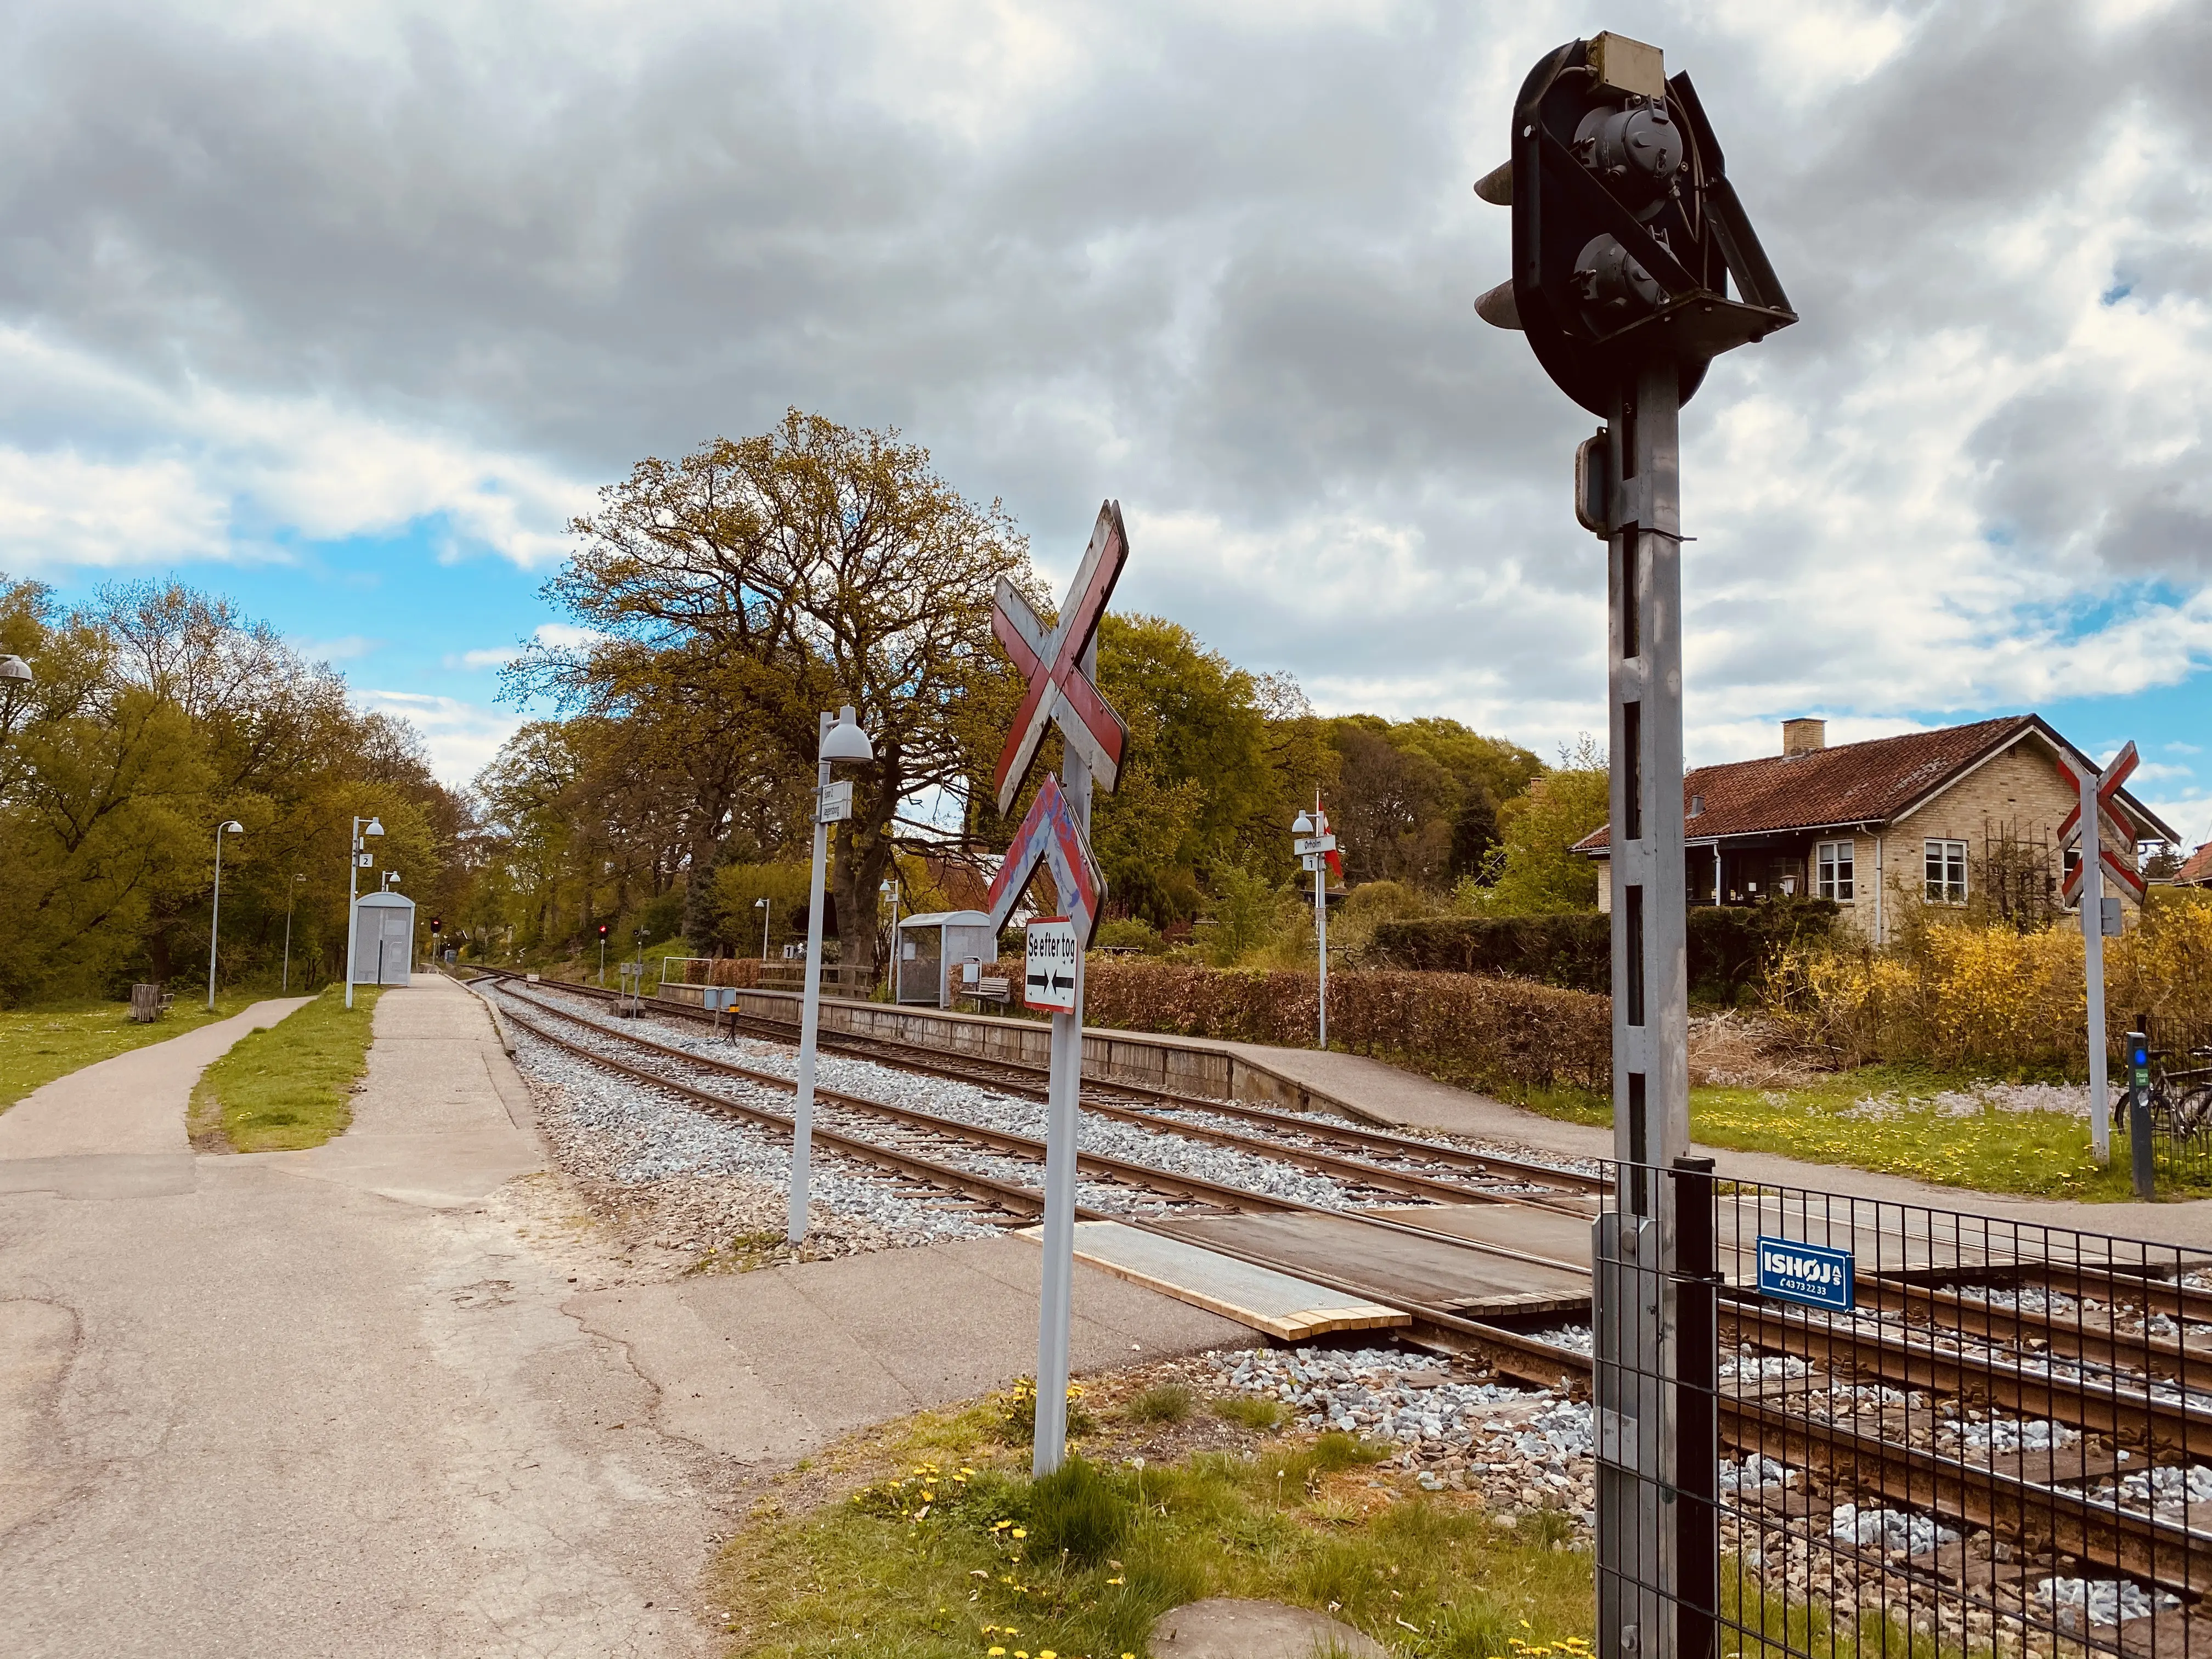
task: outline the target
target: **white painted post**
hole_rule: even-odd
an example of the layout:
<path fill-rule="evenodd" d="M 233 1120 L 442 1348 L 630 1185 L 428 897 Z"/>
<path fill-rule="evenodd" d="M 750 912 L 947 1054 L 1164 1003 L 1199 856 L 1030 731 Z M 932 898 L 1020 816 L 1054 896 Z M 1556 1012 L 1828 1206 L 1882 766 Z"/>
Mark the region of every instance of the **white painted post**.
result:
<path fill-rule="evenodd" d="M 1052 1014 L 1048 1083 L 1048 1153 L 1044 1191 L 1038 1368 L 1033 1447 L 1033 1477 L 1054 1472 L 1065 1460 L 1072 1321 L 1073 1233 L 1077 1193 L 1085 979 L 1084 953 L 1077 953 L 1073 1012 Z M 1072 743 L 1065 746 L 1060 779 L 1073 815 L 1087 836 L 1091 823 L 1091 779 L 1087 760 Z M 1097 672 L 1095 640 L 1083 659 L 1082 670 L 1095 683 Z"/>
<path fill-rule="evenodd" d="M 823 793 L 830 781 L 830 761 L 824 757 L 817 761 L 817 784 L 812 811 L 814 819 L 807 950 L 804 972 L 801 1040 L 799 1049 L 787 1237 L 793 1245 L 803 1243 L 808 1224 L 811 1121 L 813 1113 L 828 829 L 821 816 Z M 835 716 L 824 711 L 819 717 L 819 738 L 825 743 Z"/>
<path fill-rule="evenodd" d="M 2110 1116 L 2107 1070 L 2102 921 L 2102 890 L 2099 787 L 2102 774 L 2085 765 L 2080 775 L 2082 877 L 2079 898 L 2079 913 L 2084 937 L 2087 1009 L 2087 1034 L 2093 1153 L 2100 1165 L 2107 1164 L 2110 1158 Z"/>
<path fill-rule="evenodd" d="M 349 837 L 348 921 L 344 975 L 344 1006 L 349 1010 L 354 1006 L 355 962 L 357 922 L 357 875 L 362 843 L 360 831 L 362 821 L 357 816 L 352 821 L 352 829 Z"/>
<path fill-rule="evenodd" d="M 1326 893 L 1328 869 L 1327 854 L 1322 855 L 1315 870 L 1315 906 L 1317 938 L 1319 1011 L 1318 1022 L 1319 1048 L 1328 1050 L 1327 1008 L 1328 988 Z M 1326 818 L 1320 810 L 1320 797 L 1316 793 L 1316 827 L 1325 833 Z"/>

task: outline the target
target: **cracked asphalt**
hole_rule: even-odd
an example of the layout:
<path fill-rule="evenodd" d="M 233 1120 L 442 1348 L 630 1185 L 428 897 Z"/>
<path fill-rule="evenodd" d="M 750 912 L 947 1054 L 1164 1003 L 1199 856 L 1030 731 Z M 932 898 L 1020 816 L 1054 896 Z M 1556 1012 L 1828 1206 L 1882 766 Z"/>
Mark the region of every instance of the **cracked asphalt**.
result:
<path fill-rule="evenodd" d="M 183 1139 L 183 1102 L 199 1068 L 251 1026 L 288 1010 L 265 1004 L 234 1022 L 75 1074 L 0 1116 L 0 1644 L 12 1656 L 687 1655 L 708 1650 L 693 1602 L 698 1577 L 739 1468 L 657 1424 L 659 1389 L 631 1365 L 627 1343 L 593 1334 L 567 1311 L 574 1264 L 534 1247 L 489 1195 L 544 1162 L 525 1096 L 474 999 L 445 981 L 427 978 L 381 1000 L 370 1071 L 349 1133 L 313 1152 L 194 1158 Z"/>

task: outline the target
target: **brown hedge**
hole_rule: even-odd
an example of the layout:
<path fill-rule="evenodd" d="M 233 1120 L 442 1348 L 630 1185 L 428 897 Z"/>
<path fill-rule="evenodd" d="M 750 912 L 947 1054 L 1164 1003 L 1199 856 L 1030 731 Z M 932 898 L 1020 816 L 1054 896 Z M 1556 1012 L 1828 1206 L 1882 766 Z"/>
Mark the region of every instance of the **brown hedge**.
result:
<path fill-rule="evenodd" d="M 1395 1061 L 1447 1079 L 1491 1087 L 1571 1085 L 1603 1092 L 1610 1088 L 1610 1013 L 1607 998 L 1510 977 L 1414 970 L 1368 970 L 1332 975 L 1328 995 L 1332 1046 Z M 1310 1046 L 1316 1024 L 1316 979 L 1309 974 L 1093 958 L 1086 966 L 1085 1018 L 1092 1025 L 1285 1046 Z"/>

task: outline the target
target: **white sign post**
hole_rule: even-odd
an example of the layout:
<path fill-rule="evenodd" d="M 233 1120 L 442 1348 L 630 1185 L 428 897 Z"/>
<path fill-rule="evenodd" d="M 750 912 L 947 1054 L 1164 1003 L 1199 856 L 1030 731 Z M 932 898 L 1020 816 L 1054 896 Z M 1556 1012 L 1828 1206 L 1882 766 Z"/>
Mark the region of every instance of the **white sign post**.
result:
<path fill-rule="evenodd" d="M 2101 1166 L 2110 1160 L 2110 1109 L 2107 1068 L 2103 939 L 2106 933 L 2119 931 L 2108 926 L 2103 880 L 2107 869 L 2142 899 L 2142 878 L 2132 866 L 2101 844 L 2100 819 L 2139 763 L 2135 744 L 2130 741 L 2102 771 L 2085 766 L 2078 772 L 2062 757 L 2059 770 L 2078 788 L 2079 801 L 2060 828 L 2062 845 L 2079 836 L 2080 860 L 2064 890 L 2068 902 L 2078 903 L 2085 947 L 2086 1038 L 2089 1077 L 2093 1154 Z"/>
<path fill-rule="evenodd" d="M 1052 1017 L 1033 1474 L 1041 1477 L 1059 1468 L 1064 1458 L 1072 1317 L 1073 1245 L 1077 1171 L 1077 1125 L 1082 1063 L 1083 951 L 1097 922 L 1105 885 L 1087 844 L 1092 789 L 1114 790 L 1127 741 L 1127 728 L 1097 689 L 1096 629 L 1127 556 L 1127 537 L 1117 503 L 1104 502 L 1067 598 L 1049 631 L 1012 583 L 1000 578 L 993 617 L 994 635 L 1029 684 L 999 763 L 996 779 L 998 810 L 1010 813 L 1048 725 L 1058 727 L 1063 740 L 1062 779 L 1045 778 L 990 890 L 989 908 L 994 930 L 1004 927 L 1042 863 L 1050 868 L 1073 939 L 1066 969 L 1073 981 Z"/>
<path fill-rule="evenodd" d="M 1084 950 L 1075 926 L 1070 918 L 1060 916 L 1032 920 L 1025 927 L 1024 1006 L 1034 1011 L 1072 1014 L 1076 1012 L 1075 998 L 1077 968 Z"/>

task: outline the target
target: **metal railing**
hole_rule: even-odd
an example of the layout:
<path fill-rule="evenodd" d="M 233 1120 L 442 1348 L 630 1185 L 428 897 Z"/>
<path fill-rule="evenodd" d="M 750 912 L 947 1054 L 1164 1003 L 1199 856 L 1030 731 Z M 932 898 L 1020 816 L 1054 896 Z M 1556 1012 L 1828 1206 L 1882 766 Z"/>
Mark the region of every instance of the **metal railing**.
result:
<path fill-rule="evenodd" d="M 1609 1197 L 1597 1231 L 1595 1322 L 1601 1636 L 1617 1632 L 1624 1659 L 1746 1655 L 2113 1654 L 2157 1659 L 2212 1651 L 2212 1622 L 2196 1616 L 2212 1581 L 2212 1254 L 1950 1212 L 1743 1182 L 1722 1182 L 1687 1161 L 1677 1170 L 1623 1170 L 1629 1214 Z M 1654 1337 L 1671 1326 L 1680 1364 L 1658 1364 Z M 1677 1265 L 1658 1267 L 1662 1231 L 1674 1232 Z"/>

